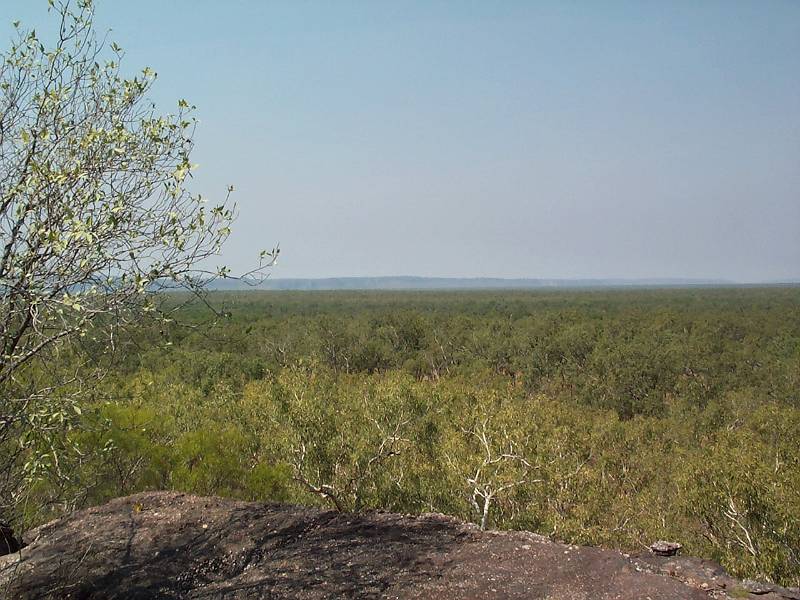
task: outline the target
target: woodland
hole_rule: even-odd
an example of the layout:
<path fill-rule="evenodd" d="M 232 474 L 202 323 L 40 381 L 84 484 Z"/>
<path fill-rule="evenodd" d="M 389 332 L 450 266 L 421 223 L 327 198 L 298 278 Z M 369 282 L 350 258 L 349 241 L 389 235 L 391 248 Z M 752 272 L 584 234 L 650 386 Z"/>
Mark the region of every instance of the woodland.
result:
<path fill-rule="evenodd" d="M 565 542 L 639 551 L 658 539 L 679 542 L 688 554 L 715 559 L 734 576 L 800 586 L 800 286 L 511 291 L 212 291 L 218 283 L 263 284 L 280 250 L 262 250 L 244 273 L 216 265 L 238 213 L 232 186 L 207 198 L 193 189 L 195 106 L 182 98 L 166 113 L 151 100 L 156 70 L 122 68 L 125 51 L 95 27 L 92 0 L 48 0 L 52 24 L 38 29 L 14 20 L 10 43 L 0 56 L 0 522 L 2 553 L 18 550 L 18 534 L 58 516 L 143 490 L 176 490 L 193 494 L 321 506 L 336 511 L 438 512 L 473 522 L 483 529 L 526 529 Z"/>
<path fill-rule="evenodd" d="M 441 512 L 490 528 L 531 530 L 566 542 L 640 551 L 657 539 L 680 541 L 687 553 L 718 560 L 731 574 L 798 586 L 800 571 L 800 288 L 777 287 L 560 291 L 424 292 L 214 292 L 178 310 L 173 320 L 144 326 L 116 345 L 119 355 L 85 400 L 29 452 L 39 458 L 24 502 L 18 503 L 19 520 L 31 525 L 74 509 L 143 490 L 170 489 L 198 494 L 323 506 L 338 511 L 386 510 L 407 513 Z M 30 377 L 59 379 L 81 360 L 77 349 Z M 180 294 L 165 294 L 162 302 L 181 304 Z M 217 311 L 213 324 L 207 303 Z"/>

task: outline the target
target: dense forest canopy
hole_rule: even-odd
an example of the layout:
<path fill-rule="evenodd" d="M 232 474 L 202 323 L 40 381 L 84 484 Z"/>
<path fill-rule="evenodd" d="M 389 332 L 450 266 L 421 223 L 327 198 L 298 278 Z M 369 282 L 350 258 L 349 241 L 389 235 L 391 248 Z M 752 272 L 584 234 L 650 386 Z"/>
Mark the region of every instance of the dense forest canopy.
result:
<path fill-rule="evenodd" d="M 441 511 L 490 527 L 531 529 L 566 541 L 638 549 L 662 537 L 682 542 L 689 553 L 717 559 L 734 574 L 799 585 L 800 565 L 800 288 L 762 288 L 496 292 L 259 292 L 211 294 L 228 316 L 216 329 L 200 327 L 207 315 L 203 307 L 183 309 L 180 324 L 154 327 L 119 344 L 126 349 L 120 365 L 95 389 L 95 400 L 81 410 L 81 426 L 62 436 L 58 461 L 33 489 L 29 505 L 51 509 L 23 515 L 30 523 L 61 511 L 141 490 L 166 488 L 243 498 L 319 504 L 340 510 L 383 509 L 405 512 Z M 71 366 L 67 358 L 39 377 L 56 376 Z"/>

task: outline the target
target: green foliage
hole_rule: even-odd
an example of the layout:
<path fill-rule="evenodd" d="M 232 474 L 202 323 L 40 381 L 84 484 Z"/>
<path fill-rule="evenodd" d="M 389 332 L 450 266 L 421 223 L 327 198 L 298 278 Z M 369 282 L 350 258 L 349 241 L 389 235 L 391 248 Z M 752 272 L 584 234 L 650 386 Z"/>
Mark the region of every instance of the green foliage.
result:
<path fill-rule="evenodd" d="M 215 301 L 228 305 L 231 319 L 210 334 L 177 326 L 165 332 L 173 344 L 130 355 L 105 383 L 103 395 L 119 398 L 113 402 L 99 400 L 83 409 L 82 424 L 63 441 L 80 446 L 84 459 L 60 466 L 85 493 L 83 505 L 137 490 L 164 488 L 250 499 L 310 503 L 341 510 L 384 509 L 405 512 L 440 511 L 490 527 L 531 529 L 561 540 L 637 550 L 659 538 L 679 540 L 689 553 L 713 558 L 737 575 L 797 585 L 800 568 L 800 386 L 800 289 L 759 289 L 554 293 L 309 293 L 219 294 Z M 43 502 L 62 493 L 43 485 L 35 491 Z M 199 313 L 183 311 L 185 320 L 200 319 Z"/>
<path fill-rule="evenodd" d="M 0 350 L 0 513 L 12 517 L 42 486 L 42 479 L 52 479 L 52 489 L 74 485 L 63 468 L 65 461 L 82 460 L 80 451 L 71 444 L 73 429 L 82 425 L 81 410 L 93 397 L 93 389 L 135 333 L 149 325 L 164 330 L 177 306 L 157 291 L 183 289 L 199 297 L 215 272 L 206 270 L 228 236 L 234 211 L 227 196 L 214 207 L 186 188 L 194 166 L 190 160 L 195 125 L 193 106 L 181 99 L 173 114 L 162 114 L 150 99 L 157 74 L 148 67 L 133 75 L 122 71 L 123 50 L 95 33 L 92 0 L 49 2 L 55 22 L 47 39 L 16 24 L 10 47 L 0 54 Z M 262 254 L 255 276 L 275 258 L 277 251 Z M 228 276 L 228 270 L 221 266 L 215 276 Z"/>

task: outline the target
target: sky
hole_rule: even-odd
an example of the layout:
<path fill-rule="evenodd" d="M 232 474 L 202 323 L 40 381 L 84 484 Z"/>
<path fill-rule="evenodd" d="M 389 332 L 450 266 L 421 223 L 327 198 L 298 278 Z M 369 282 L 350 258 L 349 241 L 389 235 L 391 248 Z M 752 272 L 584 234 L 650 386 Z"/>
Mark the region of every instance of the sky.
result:
<path fill-rule="evenodd" d="M 800 279 L 800 1 L 552 1 L 548 2 L 409 1 L 99 0 L 95 24 L 126 50 L 124 68 L 132 74 L 149 65 L 160 74 L 152 97 L 166 113 L 183 97 L 198 107 L 194 190 L 215 199 L 232 183 L 240 214 L 221 260 L 238 271 L 256 264 L 259 250 L 280 243 L 282 254 L 273 278 L 395 275 L 557 278 L 718 278 L 746 282 Z M 0 30 L 10 40 L 12 19 L 45 29 L 47 0 L 2 0 Z"/>

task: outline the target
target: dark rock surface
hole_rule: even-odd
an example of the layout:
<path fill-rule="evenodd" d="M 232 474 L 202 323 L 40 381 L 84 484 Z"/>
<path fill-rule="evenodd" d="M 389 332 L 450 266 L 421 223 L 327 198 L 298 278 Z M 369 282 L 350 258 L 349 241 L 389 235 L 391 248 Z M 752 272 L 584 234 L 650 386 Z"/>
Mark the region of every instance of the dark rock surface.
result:
<path fill-rule="evenodd" d="M 4 521 L 0 518 L 0 556 L 1 556 L 20 550 L 20 544 L 12 528 Z"/>
<path fill-rule="evenodd" d="M 103 506 L 81 511 L 33 530 L 24 537 L 29 546 L 0 559 L 0 597 L 19 598 L 290 598 L 307 599 L 338 598 L 450 598 L 609 599 L 787 598 L 800 600 L 798 592 L 767 586 L 760 588 L 731 579 L 715 563 L 684 557 L 628 556 L 611 550 L 563 545 L 526 532 L 485 532 L 442 515 L 407 516 L 385 513 L 345 514 L 293 506 L 249 503 L 160 491 L 118 499 Z"/>

